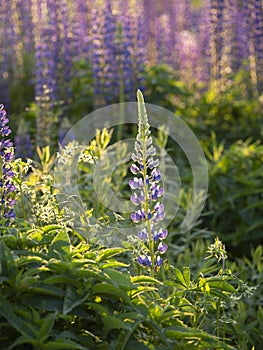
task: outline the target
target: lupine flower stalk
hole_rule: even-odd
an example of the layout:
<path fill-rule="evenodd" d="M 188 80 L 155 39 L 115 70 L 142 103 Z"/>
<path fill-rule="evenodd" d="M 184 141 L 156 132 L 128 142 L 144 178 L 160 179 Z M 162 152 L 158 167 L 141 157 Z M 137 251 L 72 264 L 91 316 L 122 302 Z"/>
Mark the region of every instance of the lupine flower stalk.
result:
<path fill-rule="evenodd" d="M 261 0 L 254 0 L 254 14 L 255 12 L 254 19 L 254 29 L 255 50 L 257 66 L 258 86 L 258 90 L 262 92 L 263 84 L 263 32 L 263 4 Z"/>
<path fill-rule="evenodd" d="M 132 203 L 138 207 L 138 210 L 131 214 L 131 220 L 135 223 L 141 223 L 138 233 L 138 237 L 142 242 L 142 247 L 138 259 L 139 264 L 150 269 L 152 278 L 158 271 L 163 263 L 161 256 L 167 251 L 167 245 L 164 241 L 168 234 L 167 230 L 162 228 L 160 224 L 165 215 L 164 210 L 164 206 L 160 201 L 165 190 L 158 184 L 161 180 L 161 174 L 158 168 L 159 161 L 156 157 L 156 150 L 153 144 L 146 110 L 143 95 L 139 89 L 137 93 L 138 105 L 138 133 L 135 144 L 135 150 L 131 157 L 134 162 L 131 166 L 130 170 L 136 176 L 128 182 L 133 193 L 130 198 Z"/>
<path fill-rule="evenodd" d="M 0 133 L 1 137 L 0 146 L 0 162 L 1 166 L 0 171 L 0 188 L 1 202 L 0 207 L 1 223 L 5 222 L 6 225 L 9 225 L 16 216 L 15 212 L 13 208 L 16 202 L 14 197 L 15 195 L 16 187 L 13 182 L 14 173 L 12 169 L 12 162 L 14 158 L 14 151 L 13 144 L 10 139 L 7 138 L 11 132 L 11 130 L 8 124 L 9 120 L 6 115 L 6 112 L 3 104 L 0 104 Z"/>
<path fill-rule="evenodd" d="M 134 79 L 133 74 L 133 66 L 132 53 L 134 49 L 133 44 L 131 29 L 131 16 L 126 13 L 122 17 L 122 22 L 120 26 L 120 41 L 118 50 L 119 60 L 118 58 L 119 64 L 119 80 L 120 102 L 129 101 L 129 98 L 132 98 L 132 91 L 134 91 L 133 82 Z"/>
<path fill-rule="evenodd" d="M 135 59 L 137 71 L 136 73 L 137 75 L 137 86 L 139 86 L 140 90 L 143 91 L 145 90 L 145 80 L 144 71 L 147 60 L 146 42 L 146 38 L 144 32 L 145 25 L 143 24 L 145 17 L 143 16 L 143 12 L 141 8 L 141 11 L 136 18 L 135 17 L 133 24 L 134 22 L 133 30 L 135 34 L 136 42 L 135 53 L 136 51 L 136 59 Z"/>
<path fill-rule="evenodd" d="M 91 29 L 92 40 L 91 47 L 92 47 L 91 52 L 92 73 L 93 77 L 94 101 L 95 108 L 101 107 L 102 104 L 101 99 L 101 95 L 103 94 L 103 90 L 102 77 L 103 75 L 101 67 L 102 63 L 103 41 L 103 37 L 101 33 L 100 26 L 100 18 L 99 14 L 98 9 L 93 9 L 91 15 L 92 20 Z"/>
<path fill-rule="evenodd" d="M 54 132 L 56 119 L 52 111 L 53 107 L 55 106 L 58 95 L 58 72 L 57 68 L 59 61 L 57 45 L 59 36 L 58 32 L 57 17 L 57 9 L 54 3 L 50 0 L 48 0 L 46 9 L 46 13 L 38 2 L 35 10 L 37 14 L 39 22 L 38 27 L 38 33 L 35 42 L 35 57 L 36 61 L 35 74 L 35 100 L 38 106 L 39 110 L 36 121 L 36 139 L 38 146 L 42 147 L 55 143 L 56 134 Z"/>
<path fill-rule="evenodd" d="M 113 15 L 112 10 L 112 2 L 108 0 L 104 2 L 103 13 L 104 22 L 102 28 L 103 40 L 103 49 L 104 72 L 103 76 L 104 80 L 104 97 L 106 104 L 112 103 L 114 101 L 114 97 L 118 96 L 119 92 L 119 81 L 118 68 L 117 63 L 115 59 L 116 55 L 116 29 L 116 16 Z"/>

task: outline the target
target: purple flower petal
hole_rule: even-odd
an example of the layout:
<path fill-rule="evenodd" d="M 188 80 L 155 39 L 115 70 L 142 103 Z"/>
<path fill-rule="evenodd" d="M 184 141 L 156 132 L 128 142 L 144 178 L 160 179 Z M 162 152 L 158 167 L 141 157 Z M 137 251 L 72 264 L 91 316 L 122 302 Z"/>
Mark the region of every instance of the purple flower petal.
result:
<path fill-rule="evenodd" d="M 145 215 L 144 210 L 140 210 L 136 211 L 137 212 L 131 214 L 131 220 L 136 223 L 143 219 L 145 219 Z"/>
<path fill-rule="evenodd" d="M 140 201 L 137 194 L 134 194 L 130 196 L 130 199 L 133 204 L 138 205 L 140 204 Z"/>
<path fill-rule="evenodd" d="M 135 189 L 142 188 L 143 186 L 143 182 L 142 178 L 139 178 L 135 177 L 135 178 L 130 180 L 129 183 L 129 187 L 130 185 L 131 189 Z"/>
<path fill-rule="evenodd" d="M 159 235 L 157 231 L 154 231 L 153 236 L 154 241 L 157 242 L 159 238 Z"/>
<path fill-rule="evenodd" d="M 130 170 L 133 174 L 137 174 L 140 170 L 137 165 L 133 164 L 132 164 L 130 168 Z"/>
<path fill-rule="evenodd" d="M 157 256 L 156 261 L 156 266 L 161 266 L 163 262 L 163 261 L 160 256 Z"/>
<path fill-rule="evenodd" d="M 138 232 L 138 235 L 139 239 L 143 240 L 147 240 L 148 238 L 148 234 L 146 228 L 144 228 L 144 229 Z"/>
<path fill-rule="evenodd" d="M 139 256 L 138 259 L 138 263 L 144 266 L 151 266 L 151 258 L 145 255 L 141 255 L 143 256 Z"/>
<path fill-rule="evenodd" d="M 160 242 L 158 246 L 158 251 L 162 254 L 163 254 L 167 251 L 168 247 L 167 244 L 166 244 L 162 242 Z"/>
<path fill-rule="evenodd" d="M 159 160 L 157 159 L 153 160 L 155 159 L 151 158 L 148 160 L 148 167 L 151 169 L 156 168 L 159 164 Z"/>
<path fill-rule="evenodd" d="M 151 174 L 153 181 L 158 182 L 161 180 L 161 175 L 160 170 L 155 168 L 151 173 Z"/>
<path fill-rule="evenodd" d="M 160 240 L 161 239 L 162 240 L 167 238 L 168 234 L 168 232 L 165 228 L 165 230 L 161 231 L 163 230 L 159 230 L 158 235 Z"/>

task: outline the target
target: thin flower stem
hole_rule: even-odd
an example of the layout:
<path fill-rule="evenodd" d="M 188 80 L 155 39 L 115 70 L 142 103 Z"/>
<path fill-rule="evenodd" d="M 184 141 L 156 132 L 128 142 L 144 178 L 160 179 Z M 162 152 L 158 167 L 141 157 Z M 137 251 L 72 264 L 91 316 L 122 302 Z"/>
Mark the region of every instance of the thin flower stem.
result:
<path fill-rule="evenodd" d="M 155 272 L 154 271 L 154 262 L 155 264 L 154 257 L 155 257 L 154 250 L 154 241 L 152 235 L 150 221 L 148 218 L 149 204 L 148 188 L 147 181 L 147 161 L 146 157 L 147 141 L 147 135 L 146 137 L 143 127 L 142 129 L 142 135 L 143 145 L 142 149 L 143 167 L 143 173 L 144 191 L 145 205 L 146 225 L 148 236 L 149 247 L 151 259 L 151 277 L 154 277 Z"/>
<path fill-rule="evenodd" d="M 25 202 L 22 186 L 22 182 L 23 178 L 22 176 L 21 165 L 19 165 L 19 190 L 21 198 L 21 202 L 22 208 L 23 219 L 26 220 Z"/>
<path fill-rule="evenodd" d="M 219 341 L 220 333 L 220 329 L 219 325 L 220 313 L 221 297 L 218 298 L 217 307 L 217 313 L 216 320 L 217 336 L 217 337 Z"/>

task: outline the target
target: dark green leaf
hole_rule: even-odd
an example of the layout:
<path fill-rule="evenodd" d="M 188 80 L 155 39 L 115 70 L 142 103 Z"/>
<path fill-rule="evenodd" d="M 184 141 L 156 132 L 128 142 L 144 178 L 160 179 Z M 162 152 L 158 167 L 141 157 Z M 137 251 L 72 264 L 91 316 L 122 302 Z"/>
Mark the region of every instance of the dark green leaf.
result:
<path fill-rule="evenodd" d="M 76 307 L 82 303 L 86 300 L 89 294 L 87 293 L 83 294 L 85 295 L 80 295 L 78 294 L 76 289 L 71 286 L 68 286 L 66 290 L 66 293 L 63 304 L 63 314 L 66 314 L 70 312 Z"/>

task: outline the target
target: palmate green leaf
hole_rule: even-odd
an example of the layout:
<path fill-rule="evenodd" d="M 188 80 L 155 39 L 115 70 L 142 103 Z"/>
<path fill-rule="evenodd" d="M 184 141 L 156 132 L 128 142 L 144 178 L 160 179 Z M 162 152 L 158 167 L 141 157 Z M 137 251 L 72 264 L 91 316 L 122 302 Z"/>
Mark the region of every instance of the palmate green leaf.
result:
<path fill-rule="evenodd" d="M 72 269 L 71 273 L 74 278 L 83 279 L 87 279 L 91 280 L 92 278 L 97 280 L 100 281 L 107 281 L 108 279 L 103 273 L 101 270 L 97 270 L 88 266 L 87 267 L 73 270 Z"/>
<path fill-rule="evenodd" d="M 7 320 L 7 322 L 11 325 L 21 334 L 25 336 L 30 336 L 34 337 L 35 331 L 33 326 L 33 328 L 26 322 L 21 318 L 14 313 L 12 306 L 4 297 L 1 293 L 0 295 L 0 315 Z"/>
<path fill-rule="evenodd" d="M 27 292 L 28 288 L 30 288 L 30 287 L 38 282 L 38 276 L 30 276 L 31 272 L 30 268 L 28 271 L 19 271 L 15 277 L 15 281 L 12 283 L 12 287 L 15 288 L 17 296 L 18 295 L 24 293 L 22 292 Z"/>
<path fill-rule="evenodd" d="M 201 330 L 199 330 L 185 326 L 186 327 L 179 326 L 175 326 L 177 327 L 170 327 L 166 328 L 165 332 L 165 336 L 168 338 L 173 339 L 194 339 L 202 341 L 203 340 L 208 343 L 212 347 L 223 349 L 230 349 L 234 350 L 234 348 L 221 341 L 216 337 L 205 332 Z M 198 347 L 199 349 L 204 347 Z"/>
<path fill-rule="evenodd" d="M 56 311 L 55 313 L 49 314 L 44 318 L 40 328 L 37 333 L 37 337 L 41 342 L 42 343 L 46 341 L 49 337 L 55 322 L 57 315 Z"/>
<path fill-rule="evenodd" d="M 52 232 L 50 231 L 64 230 L 64 227 L 60 225 L 46 225 L 48 226 L 41 227 L 41 230 L 45 233 Z"/>
<path fill-rule="evenodd" d="M 235 293 L 236 291 L 235 287 L 233 286 L 229 283 L 225 281 L 217 281 L 219 282 L 213 281 L 215 282 L 209 282 L 210 289 L 216 289 L 222 291 L 222 292 Z"/>
<path fill-rule="evenodd" d="M 145 285 L 147 286 L 138 286 L 136 290 L 133 290 L 129 292 L 129 294 L 131 297 L 133 299 L 141 294 L 151 292 L 158 291 L 158 288 L 157 287 L 153 287 L 149 286 Z"/>
<path fill-rule="evenodd" d="M 128 264 L 114 260 L 112 261 L 110 261 L 101 265 L 101 267 L 102 269 L 116 267 L 114 268 L 118 267 L 122 267 L 126 268 L 130 267 L 130 264 Z"/>
<path fill-rule="evenodd" d="M 185 315 L 194 316 L 196 309 L 195 305 L 191 303 L 191 301 L 184 297 L 180 297 L 179 299 L 179 303 L 178 303 L 177 307 L 180 311 L 181 312 Z"/>
<path fill-rule="evenodd" d="M 131 278 L 131 282 L 134 283 L 152 283 L 160 285 L 162 285 L 164 284 L 160 281 L 152 277 L 148 276 L 134 276 L 132 277 Z"/>
<path fill-rule="evenodd" d="M 45 262 L 46 261 L 42 258 L 38 256 L 20 256 L 16 261 L 16 266 L 20 268 L 21 267 L 25 265 L 36 264 L 44 264 Z M 34 274 L 34 271 L 32 271 L 31 275 L 32 274 Z M 37 269 L 33 269 L 31 270 L 36 270 Z"/>
<path fill-rule="evenodd" d="M 172 350 L 172 348 L 167 340 L 167 338 L 164 332 L 164 329 L 157 324 L 157 323 L 153 321 L 148 319 L 147 321 L 146 319 L 144 323 L 147 324 L 148 328 L 152 330 L 155 335 L 157 335 L 160 339 L 162 343 L 168 346 L 169 347 L 167 348 Z"/>
<path fill-rule="evenodd" d="M 107 316 L 103 317 L 104 330 L 106 334 L 111 330 L 114 329 L 120 329 L 129 330 L 129 328 L 127 324 L 126 324 L 120 319 L 116 317 L 112 316 Z"/>
<path fill-rule="evenodd" d="M 120 287 L 126 291 L 128 291 L 133 290 L 137 288 L 131 281 L 129 276 L 125 275 L 125 274 L 115 270 L 111 269 L 104 269 L 104 272 L 108 275 L 110 279 L 114 284 L 115 285 Z"/>
<path fill-rule="evenodd" d="M 109 314 L 109 311 L 105 308 L 101 302 L 85 302 L 84 305 L 91 309 L 96 311 L 98 312 L 102 315 L 104 315 L 104 316 Z"/>
<path fill-rule="evenodd" d="M 231 279 L 230 278 L 229 276 L 223 276 L 221 277 L 209 277 L 204 279 L 207 284 L 209 285 L 211 293 L 216 292 L 222 293 L 225 292 L 228 294 L 231 294 L 236 292 L 236 291 L 235 287 L 228 282 L 226 281 Z"/>
<path fill-rule="evenodd" d="M 28 294 L 26 298 L 21 298 L 21 301 L 25 304 L 27 304 L 31 306 L 29 307 L 33 307 L 38 310 L 43 310 L 51 312 L 57 312 L 62 313 L 63 301 L 63 295 L 60 297 L 56 297 L 48 295 L 41 295 L 34 293 L 30 295 L 29 296 Z"/>
<path fill-rule="evenodd" d="M 147 319 L 148 315 L 148 309 L 147 311 L 147 315 L 143 315 L 139 310 L 137 311 L 133 311 L 121 313 L 118 316 L 118 318 L 124 321 L 125 320 L 135 320 L 139 322 L 142 322 L 146 316 Z"/>
<path fill-rule="evenodd" d="M 8 348 L 8 350 L 10 350 L 14 348 L 19 345 L 25 344 L 30 345 L 28 344 L 35 345 L 33 344 L 37 345 L 37 340 L 27 335 L 23 335 L 21 336 L 14 341 Z"/>
<path fill-rule="evenodd" d="M 73 310 L 76 307 L 85 301 L 89 295 L 89 293 L 86 293 L 83 295 L 82 296 L 77 293 L 76 289 L 71 286 L 68 286 L 66 290 L 66 293 L 63 304 L 63 314 L 67 314 Z"/>
<path fill-rule="evenodd" d="M 43 238 L 43 236 L 47 236 L 47 234 L 52 234 L 55 236 L 58 232 L 59 231 L 63 229 L 64 228 L 60 225 L 46 225 L 48 226 L 33 228 L 35 229 L 31 229 L 26 232 L 27 237 L 34 239 L 40 242 Z"/>
<path fill-rule="evenodd" d="M 60 274 L 62 275 L 53 276 L 45 279 L 45 283 L 50 284 L 62 284 L 75 286 L 77 288 L 82 288 L 83 285 L 81 281 L 75 278 L 69 276 L 65 274 Z"/>
<path fill-rule="evenodd" d="M 107 249 L 99 250 L 98 253 L 96 260 L 98 262 L 100 262 L 117 255 L 128 251 L 128 249 L 122 248 L 105 248 Z"/>
<path fill-rule="evenodd" d="M 0 241 L 0 274 L 2 275 L 9 276 L 9 277 L 14 279 L 16 275 L 17 271 L 16 265 L 15 263 L 15 259 L 11 250 L 7 247 L 3 241 Z"/>
<path fill-rule="evenodd" d="M 173 310 L 171 310 L 162 312 L 162 313 L 159 317 L 159 322 L 167 321 L 171 321 L 172 319 L 172 324 L 175 325 L 175 324 L 179 325 L 183 325 L 184 322 L 181 319 L 180 321 L 180 317 L 182 317 L 182 313 L 181 310 L 177 309 Z"/>
<path fill-rule="evenodd" d="M 37 294 L 44 295 L 58 297 L 63 297 L 65 291 L 63 288 L 56 286 L 52 284 L 40 283 L 36 283 L 33 287 L 32 285 L 28 291 L 29 292 L 32 294 L 39 295 Z"/>
<path fill-rule="evenodd" d="M 122 299 L 124 302 L 129 303 L 130 301 L 127 294 L 121 289 L 118 287 L 112 285 L 101 283 L 100 284 L 96 284 L 96 285 L 92 287 L 92 295 L 101 296 L 105 296 L 110 297 L 117 300 Z"/>
<path fill-rule="evenodd" d="M 191 277 L 187 275 L 191 272 L 186 273 L 185 272 L 187 280 L 185 280 L 185 278 L 181 271 L 179 269 L 175 268 L 173 270 L 177 279 L 183 287 L 187 288 L 188 286 L 188 279 Z"/>
<path fill-rule="evenodd" d="M 186 284 L 186 285 L 189 289 L 190 285 L 190 268 L 188 267 L 183 267 L 183 274 L 184 280 Z"/>
<path fill-rule="evenodd" d="M 53 258 L 49 260 L 46 265 L 45 268 L 47 268 L 53 272 L 60 274 L 62 273 L 66 273 L 71 270 L 71 261 L 62 261 L 58 259 Z"/>
<path fill-rule="evenodd" d="M 51 258 L 59 258 L 64 256 L 66 257 L 70 255 L 71 250 L 71 246 L 69 237 L 65 229 L 61 229 L 63 230 L 59 231 L 51 243 L 50 247 L 49 245 L 48 256 Z"/>

